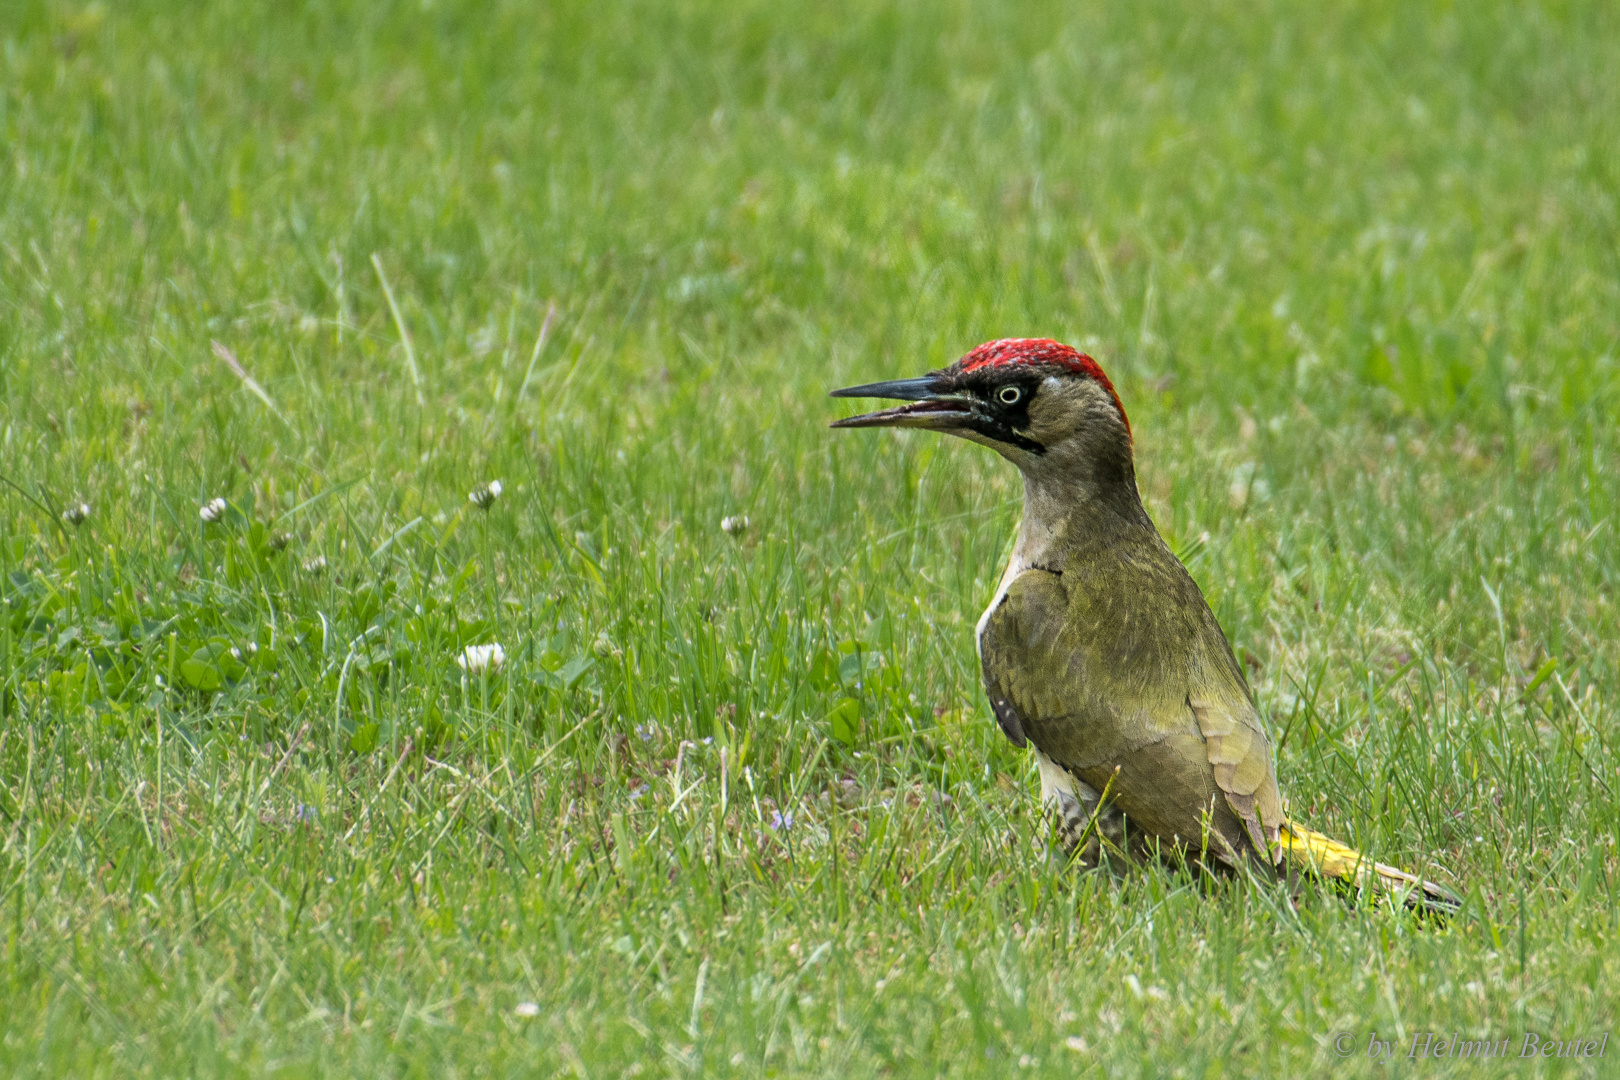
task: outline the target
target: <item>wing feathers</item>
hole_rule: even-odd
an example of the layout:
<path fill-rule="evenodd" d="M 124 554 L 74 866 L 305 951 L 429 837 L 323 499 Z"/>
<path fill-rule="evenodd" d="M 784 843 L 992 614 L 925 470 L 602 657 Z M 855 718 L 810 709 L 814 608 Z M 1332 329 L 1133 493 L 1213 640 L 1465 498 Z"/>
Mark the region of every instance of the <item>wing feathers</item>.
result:
<path fill-rule="evenodd" d="M 1221 835 L 1217 851 L 1250 850 L 1261 862 L 1274 863 L 1277 833 L 1283 819 L 1268 742 L 1223 635 L 1183 570 L 1167 552 L 1138 552 L 1110 568 L 1079 560 L 1056 571 L 1032 568 L 1013 577 L 981 623 L 980 648 L 985 686 L 1000 727 L 1015 745 L 1030 743 L 1084 780 L 1122 768 L 1110 798 L 1146 831 L 1168 842 L 1187 844 L 1212 828 Z M 1149 586 L 1186 589 L 1193 604 L 1141 606 Z M 1131 580 L 1142 574 L 1174 576 L 1168 586 Z"/>
<path fill-rule="evenodd" d="M 1240 720 L 1233 711 L 1189 695 L 1187 702 L 1205 739 L 1214 778 L 1242 823 L 1256 854 L 1271 863 L 1277 860 L 1275 848 L 1282 815 L 1270 754 L 1269 742 L 1252 721 Z"/>

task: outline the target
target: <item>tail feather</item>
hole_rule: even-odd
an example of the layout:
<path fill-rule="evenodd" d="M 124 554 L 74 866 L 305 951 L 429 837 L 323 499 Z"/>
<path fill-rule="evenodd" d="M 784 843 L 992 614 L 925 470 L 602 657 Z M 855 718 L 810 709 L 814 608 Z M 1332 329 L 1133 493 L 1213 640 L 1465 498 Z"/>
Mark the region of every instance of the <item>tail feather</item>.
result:
<path fill-rule="evenodd" d="M 1348 883 L 1359 888 L 1375 888 L 1415 910 L 1446 915 L 1455 913 L 1461 906 L 1461 900 L 1448 889 L 1394 867 L 1372 861 L 1350 847 L 1294 822 L 1287 822 L 1279 830 L 1279 847 L 1282 860 L 1289 868 Z"/>

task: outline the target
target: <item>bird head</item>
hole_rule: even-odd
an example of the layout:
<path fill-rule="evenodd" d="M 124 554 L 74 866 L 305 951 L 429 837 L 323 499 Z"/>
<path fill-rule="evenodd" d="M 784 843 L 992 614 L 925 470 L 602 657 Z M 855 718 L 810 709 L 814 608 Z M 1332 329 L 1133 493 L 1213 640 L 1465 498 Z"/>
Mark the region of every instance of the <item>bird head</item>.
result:
<path fill-rule="evenodd" d="M 836 421 L 831 427 L 913 427 L 945 432 L 988 446 L 1015 463 L 1031 480 L 1132 481 L 1130 424 L 1112 383 L 1093 358 L 1048 339 L 1003 339 L 982 344 L 948 367 L 920 377 L 868 384 L 833 391 L 831 396 L 894 399 L 909 403 Z"/>

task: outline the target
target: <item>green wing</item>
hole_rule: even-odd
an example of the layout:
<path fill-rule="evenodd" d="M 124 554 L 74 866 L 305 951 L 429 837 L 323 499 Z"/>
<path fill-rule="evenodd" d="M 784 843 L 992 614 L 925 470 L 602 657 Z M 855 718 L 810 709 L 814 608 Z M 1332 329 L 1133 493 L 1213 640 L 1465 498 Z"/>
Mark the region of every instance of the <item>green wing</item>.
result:
<path fill-rule="evenodd" d="M 1155 536 L 1151 543 L 1075 555 L 1059 569 L 1031 568 L 1015 578 L 986 622 L 979 642 L 987 691 L 1003 728 L 1021 744 L 1018 734 L 1125 810 L 1134 828 L 1176 845 L 1209 850 L 1231 862 L 1247 848 L 1269 860 L 1283 817 L 1269 744 L 1243 678 L 1225 638 L 1198 589 L 1179 563 Z"/>

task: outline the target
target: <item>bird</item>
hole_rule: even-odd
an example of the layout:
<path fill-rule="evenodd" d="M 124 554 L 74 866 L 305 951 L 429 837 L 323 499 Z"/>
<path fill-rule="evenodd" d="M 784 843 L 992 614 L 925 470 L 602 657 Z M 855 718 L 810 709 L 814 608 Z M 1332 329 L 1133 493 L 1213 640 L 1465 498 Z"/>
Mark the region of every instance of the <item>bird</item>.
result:
<path fill-rule="evenodd" d="M 945 368 L 917 377 L 832 390 L 832 397 L 897 400 L 904 404 L 837 420 L 832 428 L 919 427 L 988 446 L 1019 468 L 1024 484 L 1023 513 L 1011 558 L 975 631 L 984 688 L 999 728 L 1015 746 L 1034 748 L 1045 806 L 1069 855 L 1088 867 L 1171 859 L 1229 873 L 1260 870 L 1296 884 L 1303 875 L 1339 881 L 1422 912 L 1452 914 L 1460 901 L 1445 887 L 1362 856 L 1357 850 L 1289 819 L 1277 780 L 1272 744 L 1241 665 L 1199 587 L 1162 538 L 1142 502 L 1136 481 L 1131 425 L 1119 395 L 1096 359 L 1052 339 L 1012 339 L 985 342 Z"/>

